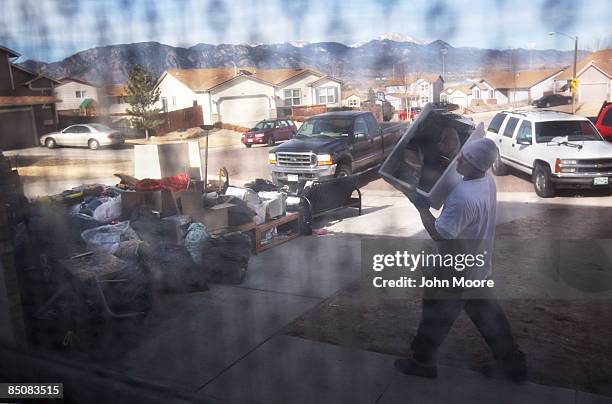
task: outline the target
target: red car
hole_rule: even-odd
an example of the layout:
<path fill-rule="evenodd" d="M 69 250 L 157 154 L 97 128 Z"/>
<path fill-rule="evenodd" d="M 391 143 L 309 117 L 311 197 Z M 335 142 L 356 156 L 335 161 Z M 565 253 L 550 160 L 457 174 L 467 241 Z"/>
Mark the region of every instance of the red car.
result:
<path fill-rule="evenodd" d="M 415 119 L 420 113 L 421 112 L 421 108 L 419 107 L 412 107 L 410 110 L 410 119 L 411 121 Z"/>
<path fill-rule="evenodd" d="M 596 127 L 604 138 L 605 139 L 612 142 L 612 102 L 604 101 L 595 121 L 595 125 Z"/>
<path fill-rule="evenodd" d="M 272 119 L 258 122 L 254 127 L 247 132 L 243 134 L 241 140 L 244 145 L 249 148 L 254 144 L 266 144 L 271 146 L 275 145 L 277 141 L 288 140 L 298 131 L 293 121 L 286 119 Z"/>

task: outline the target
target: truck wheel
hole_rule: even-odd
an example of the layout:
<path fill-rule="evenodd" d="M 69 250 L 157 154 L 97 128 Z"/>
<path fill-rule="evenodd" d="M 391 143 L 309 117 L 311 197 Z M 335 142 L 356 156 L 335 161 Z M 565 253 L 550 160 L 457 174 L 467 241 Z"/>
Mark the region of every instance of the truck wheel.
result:
<path fill-rule="evenodd" d="M 352 175 L 352 171 L 350 165 L 346 163 L 341 163 L 337 168 L 335 173 L 335 177 L 344 177 Z"/>
<path fill-rule="evenodd" d="M 495 176 L 504 176 L 508 174 L 508 168 L 501 160 L 500 156 L 498 155 L 492 166 L 492 171 Z"/>
<path fill-rule="evenodd" d="M 550 106 L 551 108 L 551 103 L 550 102 L 546 102 L 545 107 L 549 108 Z"/>
<path fill-rule="evenodd" d="M 537 195 L 543 198 L 550 198 L 555 196 L 555 192 L 554 185 L 551 180 L 551 171 L 547 164 L 545 165 L 541 163 L 535 166 L 532 179 L 534 186 L 535 191 Z"/>
<path fill-rule="evenodd" d="M 275 140 L 273 136 L 271 136 L 268 138 L 267 145 L 271 147 L 275 145 L 276 144 Z"/>
<path fill-rule="evenodd" d="M 251 148 L 252 146 L 252 144 L 245 144 L 246 148 Z"/>

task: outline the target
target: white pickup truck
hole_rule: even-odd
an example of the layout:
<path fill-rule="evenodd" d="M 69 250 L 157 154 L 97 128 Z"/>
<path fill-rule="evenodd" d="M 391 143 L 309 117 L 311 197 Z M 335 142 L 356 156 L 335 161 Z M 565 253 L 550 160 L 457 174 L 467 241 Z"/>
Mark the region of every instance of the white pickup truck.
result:
<path fill-rule="evenodd" d="M 535 191 L 541 197 L 547 198 L 555 196 L 555 190 L 559 188 L 609 188 L 612 184 L 612 143 L 605 141 L 590 121 L 585 117 L 554 111 L 541 111 L 509 112 L 505 111 L 497 114 L 491 122 L 487 130 L 486 136 L 495 142 L 499 150 L 499 156 L 492 168 L 494 175 L 506 175 L 508 166 L 531 175 Z"/>

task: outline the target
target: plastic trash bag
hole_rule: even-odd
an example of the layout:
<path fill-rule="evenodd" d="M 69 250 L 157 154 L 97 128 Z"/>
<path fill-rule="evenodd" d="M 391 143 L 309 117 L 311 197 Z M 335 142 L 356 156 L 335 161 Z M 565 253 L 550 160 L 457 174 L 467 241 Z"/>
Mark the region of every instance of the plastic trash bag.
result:
<path fill-rule="evenodd" d="M 122 205 L 120 196 L 109 200 L 103 203 L 99 206 L 93 211 L 93 218 L 98 221 L 102 223 L 109 223 L 117 219 L 121 216 L 122 210 Z"/>
<path fill-rule="evenodd" d="M 131 240 L 138 240 L 138 236 L 134 230 L 129 226 L 129 222 L 126 221 L 115 225 L 106 225 L 86 230 L 81 233 L 81 237 L 85 242 L 89 250 L 103 250 L 113 255 L 117 251 L 120 242 Z"/>
<path fill-rule="evenodd" d="M 203 245 L 204 245 L 209 236 L 203 223 L 193 223 L 189 226 L 187 234 L 185 238 L 185 246 L 188 251 L 196 264 L 201 264 L 202 262 Z"/>

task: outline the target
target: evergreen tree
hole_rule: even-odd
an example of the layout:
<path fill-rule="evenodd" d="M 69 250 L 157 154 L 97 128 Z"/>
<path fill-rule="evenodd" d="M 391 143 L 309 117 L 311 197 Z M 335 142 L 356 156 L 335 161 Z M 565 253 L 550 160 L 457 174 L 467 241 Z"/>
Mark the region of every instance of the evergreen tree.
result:
<path fill-rule="evenodd" d="M 377 97 L 376 94 L 372 88 L 369 88 L 368 93 L 368 101 L 372 103 L 373 104 L 377 101 Z"/>
<path fill-rule="evenodd" d="M 157 108 L 153 105 L 159 101 L 160 93 L 159 89 L 155 88 L 156 81 L 151 74 L 140 65 L 135 65 L 129 73 L 127 83 L 127 94 L 126 98 L 131 107 L 126 112 L 131 116 L 130 123 L 133 128 L 144 129 L 147 141 L 149 138 L 149 129 L 153 129 L 164 122 L 158 115 L 162 112 L 161 108 Z"/>

